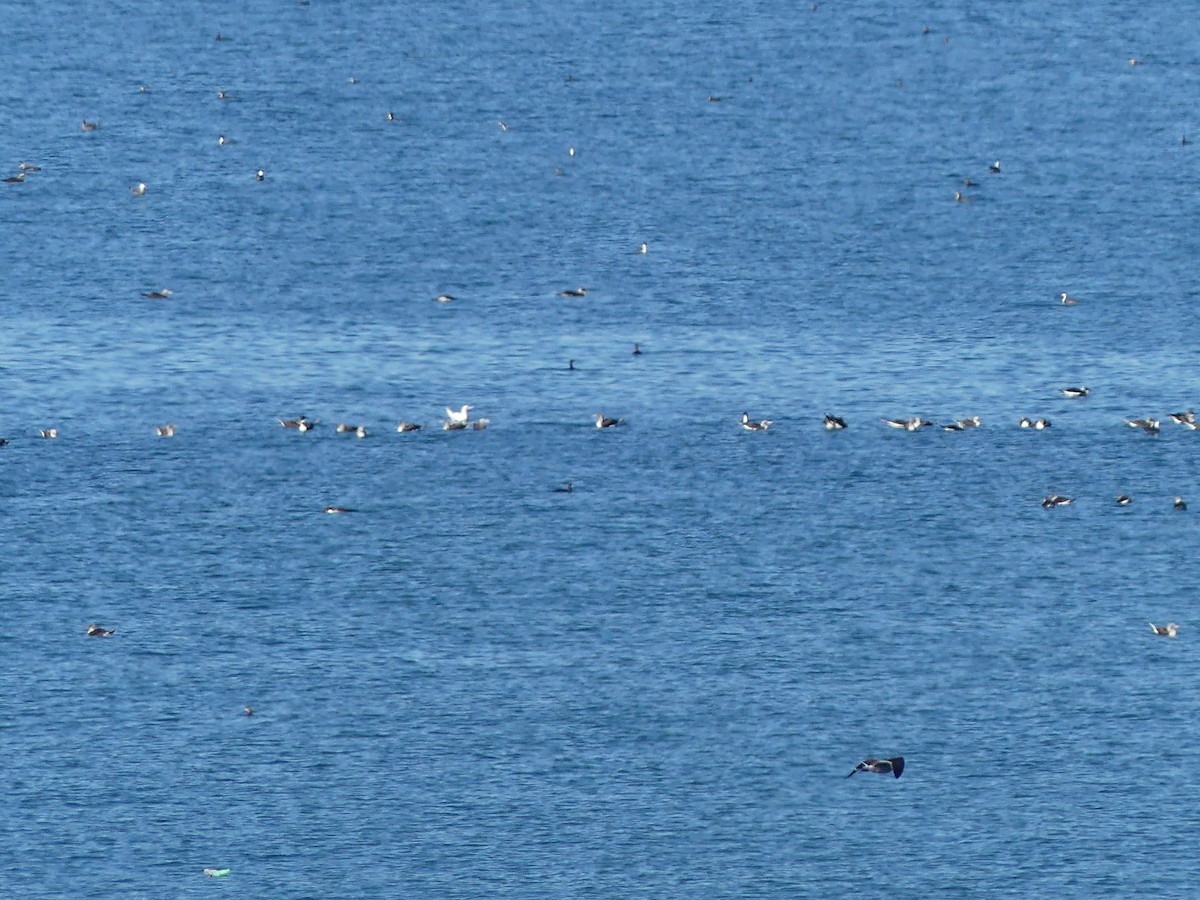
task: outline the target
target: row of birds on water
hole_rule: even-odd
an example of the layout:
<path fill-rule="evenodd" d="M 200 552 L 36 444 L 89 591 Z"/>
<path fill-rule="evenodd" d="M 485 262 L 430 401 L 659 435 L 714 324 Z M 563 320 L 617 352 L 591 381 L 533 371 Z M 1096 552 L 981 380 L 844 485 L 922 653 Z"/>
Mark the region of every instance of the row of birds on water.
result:
<path fill-rule="evenodd" d="M 1041 501 L 1041 507 L 1049 509 L 1068 506 L 1075 502 L 1075 498 L 1055 493 L 1047 496 Z M 1187 511 L 1187 505 L 1181 496 L 1177 495 L 1173 497 L 1173 509 L 1177 511 Z M 1125 494 L 1120 494 L 1115 499 L 1116 506 L 1125 507 L 1131 505 L 1133 498 Z"/>
<path fill-rule="evenodd" d="M 935 426 L 934 422 L 918 416 L 897 419 L 883 418 L 882 422 L 892 428 L 911 432 L 930 427 L 939 427 L 947 431 L 964 431 L 982 426 L 982 418 L 978 415 Z M 446 407 L 446 418 L 440 420 L 442 430 L 450 431 L 467 430 L 485 430 L 491 422 L 490 418 L 469 418 L 473 405 L 465 404 L 458 409 Z M 295 418 L 277 420 L 281 427 L 307 433 L 316 429 L 321 420 L 301 415 Z M 765 432 L 775 423 L 773 419 L 753 419 L 748 412 L 743 412 L 740 422 L 742 429 L 753 432 Z M 1160 433 L 1160 420 L 1152 417 L 1123 420 L 1126 425 L 1153 434 Z M 1191 430 L 1200 429 L 1194 411 L 1190 410 L 1168 414 L 1171 420 Z M 367 426 L 341 422 L 334 424 L 334 431 L 354 435 L 360 438 L 368 437 Z M 606 429 L 625 424 L 625 419 L 596 413 L 592 416 L 596 429 Z M 849 428 L 845 418 L 826 413 L 823 417 L 823 427 L 831 432 Z M 1018 423 L 1022 429 L 1043 430 L 1051 427 L 1050 419 L 1022 417 Z M 395 428 L 398 433 L 411 433 L 423 430 L 422 424 L 401 419 Z M 154 426 L 155 434 L 161 437 L 174 437 L 178 426 L 174 423 Z M 39 436 L 45 440 L 59 437 L 58 428 L 39 429 Z M 9 439 L 0 437 L 0 446 L 8 445 Z"/>

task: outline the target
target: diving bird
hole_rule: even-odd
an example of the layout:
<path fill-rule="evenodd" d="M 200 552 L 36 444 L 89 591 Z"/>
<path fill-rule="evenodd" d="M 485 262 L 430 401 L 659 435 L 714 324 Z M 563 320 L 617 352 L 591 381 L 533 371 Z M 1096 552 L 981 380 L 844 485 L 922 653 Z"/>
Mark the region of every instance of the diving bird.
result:
<path fill-rule="evenodd" d="M 893 774 L 895 778 L 899 778 L 904 770 L 905 761 L 903 757 L 887 758 L 886 759 L 868 758 L 857 764 L 853 770 L 846 777 L 848 778 L 861 771 L 879 774 Z"/>

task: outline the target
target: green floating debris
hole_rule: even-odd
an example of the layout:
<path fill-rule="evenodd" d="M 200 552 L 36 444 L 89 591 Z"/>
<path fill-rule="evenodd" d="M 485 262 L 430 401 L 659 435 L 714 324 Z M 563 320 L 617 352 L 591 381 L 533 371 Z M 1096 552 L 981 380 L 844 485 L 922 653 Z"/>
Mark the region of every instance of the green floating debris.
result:
<path fill-rule="evenodd" d="M 203 874 L 210 877 L 222 877 L 227 876 L 231 873 L 231 869 L 227 868 L 220 869 L 216 868 L 204 868 Z"/>

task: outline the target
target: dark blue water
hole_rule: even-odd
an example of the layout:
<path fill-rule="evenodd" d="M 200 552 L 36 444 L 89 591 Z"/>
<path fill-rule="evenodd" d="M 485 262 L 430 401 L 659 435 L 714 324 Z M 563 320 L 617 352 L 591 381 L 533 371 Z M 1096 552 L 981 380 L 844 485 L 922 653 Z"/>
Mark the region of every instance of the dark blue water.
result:
<path fill-rule="evenodd" d="M 207 4 L 198 9 L 131 0 L 83 9 L 56 1 L 9 8 L 0 89 L 2 165 L 43 167 L 0 191 L 0 447 L 1 754 L 7 897 L 480 897 L 1191 896 L 1200 871 L 1193 857 L 1197 653 L 1190 570 L 1199 537 L 1198 436 L 1165 418 L 1198 402 L 1195 189 L 1200 30 L 1173 5 L 1017 3 L 968 12 L 943 4 L 521 4 Z M 896 433 L 878 420 L 919 414 L 940 421 L 980 414 L 978 431 Z M 844 774 L 868 755 L 906 757 L 904 778 Z M 487 431 L 441 432 L 442 408 L 469 403 Z M 1157 438 L 1121 424 L 1143 414 L 1164 420 Z M 776 421 L 765 435 L 739 429 L 741 411 Z M 276 424 L 301 413 L 322 422 L 306 435 Z M 1155 638 L 1146 622 L 1180 622 L 1178 639 Z M 339 420 L 368 426 L 367 441 L 332 432 Z M 1051 418 L 1048 432 L 1019 430 L 1019 416 Z M 823 412 L 845 415 L 848 431 L 824 433 Z M 592 428 L 594 412 L 626 419 L 617 430 Z M 1065 509 L 1040 508 L 1050 492 L 1077 498 Z M 84 637 L 90 621 L 117 629 L 110 639 Z M 1067 401 L 1058 389 L 1083 383 L 1091 396 Z M 399 418 L 425 423 L 419 434 L 396 434 Z"/>

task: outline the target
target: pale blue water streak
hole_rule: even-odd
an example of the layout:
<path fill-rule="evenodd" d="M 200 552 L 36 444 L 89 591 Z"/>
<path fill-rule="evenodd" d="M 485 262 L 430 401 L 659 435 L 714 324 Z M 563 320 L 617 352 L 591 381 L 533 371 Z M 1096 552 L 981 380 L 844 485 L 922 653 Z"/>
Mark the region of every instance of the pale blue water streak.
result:
<path fill-rule="evenodd" d="M 13 896 L 702 896 L 1188 896 L 1200 873 L 1179 840 L 1192 829 L 1196 655 L 1189 568 L 1197 542 L 1197 435 L 1168 423 L 1157 439 L 1123 427 L 1121 419 L 1196 405 L 1195 148 L 1197 30 L 1175 7 L 1022 3 L 967 13 L 952 5 L 639 5 L 333 4 L 175 7 L 145 0 L 86 9 L 54 2 L 9 9 L 0 94 L 4 161 L 44 167 L 0 192 L 0 329 L 2 592 L 5 894 Z M 894 433 L 877 420 L 919 413 L 940 420 L 980 413 L 979 431 Z M 437 432 L 442 407 L 470 402 L 494 423 L 486 432 Z M 906 756 L 904 778 L 843 777 L 863 755 Z M 285 431 L 273 419 L 303 413 L 323 421 L 312 435 Z M 742 410 L 776 420 L 762 436 L 737 428 Z M 332 434 L 335 421 L 365 422 L 369 440 Z M 1155 639 L 1146 621 L 1182 623 L 1178 640 Z M 612 433 L 590 427 L 596 410 L 628 420 Z M 1019 431 L 1020 415 L 1051 417 L 1050 432 Z M 820 430 L 825 410 L 851 420 L 844 434 Z M 118 629 L 107 641 L 82 637 L 92 620 Z M 1049 492 L 1077 497 L 1071 508 L 1042 510 Z M 393 432 L 399 417 L 426 423 L 416 436 Z M 1073 383 L 1093 388 L 1081 402 L 1057 394 Z M 179 422 L 175 439 L 156 439 L 153 424 Z M 200 874 L 206 865 L 233 869 L 219 884 Z"/>

